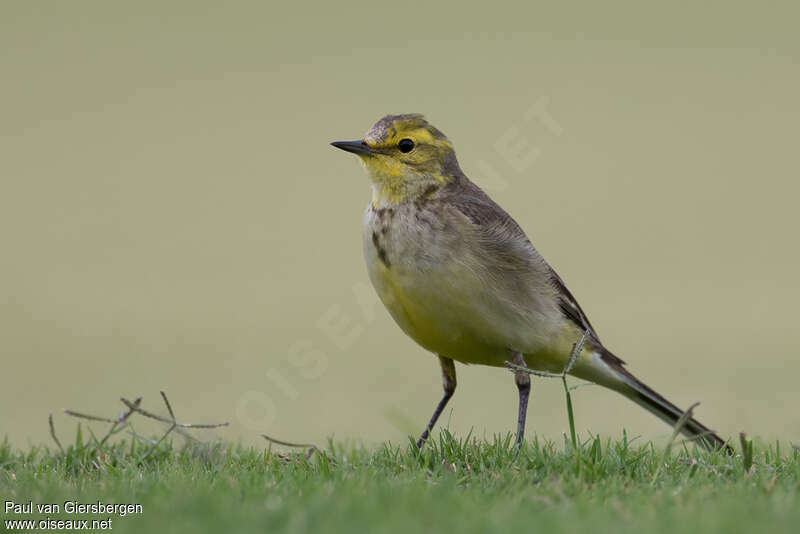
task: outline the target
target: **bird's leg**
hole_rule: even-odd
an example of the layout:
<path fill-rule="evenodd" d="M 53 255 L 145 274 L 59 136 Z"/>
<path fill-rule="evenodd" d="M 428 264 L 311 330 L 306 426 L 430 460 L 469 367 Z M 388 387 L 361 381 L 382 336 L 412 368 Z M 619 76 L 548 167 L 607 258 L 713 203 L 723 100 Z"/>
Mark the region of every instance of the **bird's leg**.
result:
<path fill-rule="evenodd" d="M 518 425 L 516 447 L 517 454 L 519 453 L 524 437 L 528 401 L 531 387 L 530 375 L 522 371 L 515 371 L 515 380 L 519 393 Z M 523 367 L 528 367 L 521 353 L 511 350 L 512 362 Z"/>
<path fill-rule="evenodd" d="M 420 448 L 428 438 L 433 427 L 450 399 L 454 393 L 457 385 L 455 368 L 453 360 L 442 356 L 438 356 L 441 367 L 444 394 L 436 407 L 432 416 L 426 428 L 420 437 L 417 442 L 417 447 Z"/>

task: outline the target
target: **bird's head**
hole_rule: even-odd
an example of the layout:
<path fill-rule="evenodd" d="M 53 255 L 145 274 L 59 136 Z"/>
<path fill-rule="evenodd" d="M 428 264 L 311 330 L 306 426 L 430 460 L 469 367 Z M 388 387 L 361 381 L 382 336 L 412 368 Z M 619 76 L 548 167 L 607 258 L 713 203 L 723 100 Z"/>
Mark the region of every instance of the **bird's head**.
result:
<path fill-rule="evenodd" d="M 443 133 L 431 125 L 419 114 L 387 115 L 374 124 L 362 139 L 353 141 L 338 141 L 331 144 L 336 147 L 359 155 L 373 183 L 373 204 L 408 202 L 432 194 L 441 186 L 462 176 L 452 145 Z"/>

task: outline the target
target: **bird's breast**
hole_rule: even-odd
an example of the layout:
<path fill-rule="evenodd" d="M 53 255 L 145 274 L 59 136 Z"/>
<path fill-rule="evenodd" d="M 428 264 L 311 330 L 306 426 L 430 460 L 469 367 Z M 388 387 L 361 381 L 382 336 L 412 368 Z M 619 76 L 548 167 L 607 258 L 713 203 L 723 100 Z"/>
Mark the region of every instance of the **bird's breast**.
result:
<path fill-rule="evenodd" d="M 474 304 L 487 289 L 484 282 L 478 278 L 466 259 L 469 255 L 462 249 L 464 240 L 454 223 L 443 220 L 440 214 L 413 205 L 393 208 L 368 208 L 364 223 L 364 252 L 370 278 L 379 297 L 401 329 L 426 349 L 463 361 L 479 358 L 473 363 L 487 363 L 480 356 L 480 348 L 484 343 L 479 334 L 486 320 L 481 309 Z"/>

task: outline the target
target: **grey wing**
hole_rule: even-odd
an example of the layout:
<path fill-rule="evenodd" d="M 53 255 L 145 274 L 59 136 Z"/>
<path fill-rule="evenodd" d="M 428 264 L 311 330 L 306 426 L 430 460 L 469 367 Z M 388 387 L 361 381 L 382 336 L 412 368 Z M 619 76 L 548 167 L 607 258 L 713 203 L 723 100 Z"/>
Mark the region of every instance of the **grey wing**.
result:
<path fill-rule="evenodd" d="M 496 259 L 509 269 L 528 269 L 538 279 L 544 279 L 552 290 L 561 314 L 583 331 L 588 330 L 593 338 L 599 343 L 599 338 L 584 312 L 561 278 L 536 250 L 517 222 L 476 185 L 469 180 L 447 185 L 444 192 L 447 196 L 447 201 L 468 218 L 485 239 L 487 246 L 491 247 Z M 449 187 L 451 194 L 447 195 Z"/>

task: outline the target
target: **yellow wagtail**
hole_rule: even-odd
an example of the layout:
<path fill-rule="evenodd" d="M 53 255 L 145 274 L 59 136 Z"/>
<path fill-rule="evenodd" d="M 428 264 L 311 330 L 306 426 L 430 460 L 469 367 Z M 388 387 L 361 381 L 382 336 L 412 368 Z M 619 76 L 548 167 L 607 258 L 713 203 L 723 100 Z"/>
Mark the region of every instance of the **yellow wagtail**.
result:
<path fill-rule="evenodd" d="M 585 351 L 579 356 L 569 373 L 621 393 L 673 426 L 684 412 L 631 374 L 624 366 L 624 362 L 604 347 L 579 305 L 562 280 L 535 249 L 518 224 L 461 171 L 451 142 L 419 114 L 387 115 L 371 127 L 362 140 L 332 142 L 335 147 L 359 155 L 372 182 L 372 198 L 365 213 L 363 225 L 364 252 L 370 280 L 385 306 L 402 330 L 424 348 L 438 355 L 442 371 L 444 394 L 416 445 L 422 446 L 456 388 L 455 361 L 501 367 L 509 360 L 517 365 L 550 372 L 561 372 L 568 362 L 573 345 L 586 334 Z M 514 378 L 519 391 L 517 447 L 522 444 L 531 381 L 529 374 L 518 370 Z M 687 420 L 681 432 L 707 446 L 715 448 L 726 446 L 722 439 L 695 419 Z"/>

